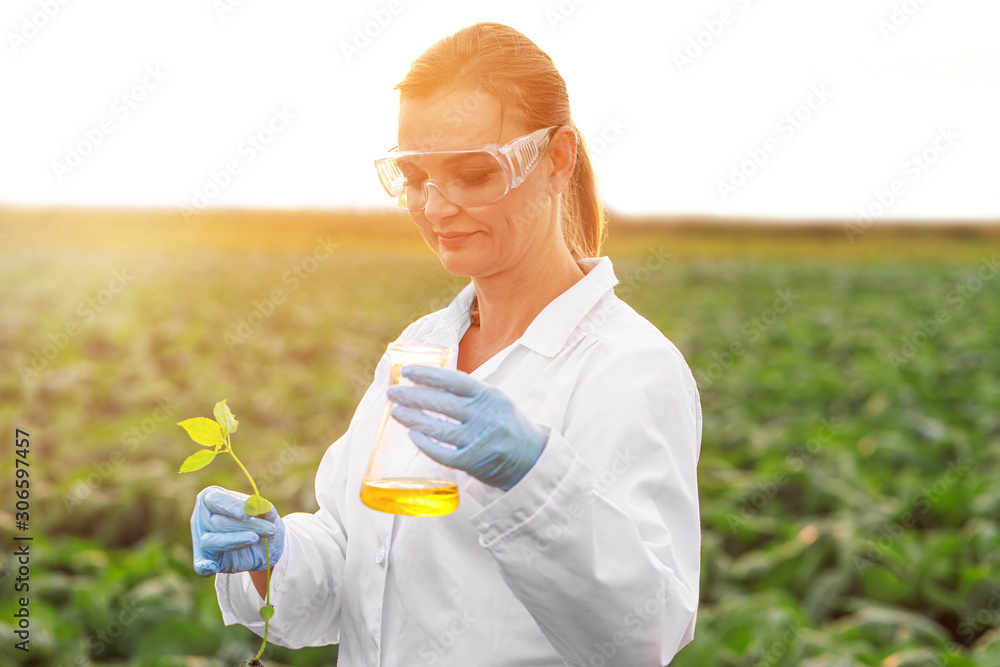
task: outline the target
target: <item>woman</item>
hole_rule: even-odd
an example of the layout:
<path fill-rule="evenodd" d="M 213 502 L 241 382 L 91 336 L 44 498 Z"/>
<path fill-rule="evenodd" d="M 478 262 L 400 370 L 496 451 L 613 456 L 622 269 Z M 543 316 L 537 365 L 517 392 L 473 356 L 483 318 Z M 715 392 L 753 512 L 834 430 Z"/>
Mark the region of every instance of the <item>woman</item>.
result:
<path fill-rule="evenodd" d="M 269 537 L 273 615 L 268 639 L 291 648 L 340 642 L 340 665 L 460 665 L 465 666 L 666 665 L 693 636 L 699 589 L 700 527 L 696 475 L 701 436 L 701 405 L 693 376 L 679 351 L 655 327 L 615 296 L 612 262 L 599 254 L 605 223 L 587 153 L 571 119 L 565 83 L 546 54 L 519 32 L 501 24 L 479 23 L 443 39 L 421 56 L 398 87 L 401 94 L 397 149 L 376 162 L 382 182 L 450 272 L 473 279 L 449 305 L 410 324 L 397 340 L 443 344 L 458 350 L 455 368 L 403 367 L 416 386 L 387 388 L 388 367 L 384 356 L 345 434 L 326 451 L 314 483 L 320 511 L 249 519 L 240 510 L 245 495 L 210 486 L 200 493 L 192 521 L 196 572 L 215 577 L 225 624 L 242 623 L 262 635 L 264 625 L 258 613 L 265 587 L 264 535 Z M 392 415 L 411 428 L 411 438 L 430 457 L 459 470 L 460 509 L 444 517 L 422 518 L 380 513 L 361 504 L 360 487 L 387 395 L 397 404 Z M 422 411 L 444 413 L 460 423 L 447 423 Z"/>

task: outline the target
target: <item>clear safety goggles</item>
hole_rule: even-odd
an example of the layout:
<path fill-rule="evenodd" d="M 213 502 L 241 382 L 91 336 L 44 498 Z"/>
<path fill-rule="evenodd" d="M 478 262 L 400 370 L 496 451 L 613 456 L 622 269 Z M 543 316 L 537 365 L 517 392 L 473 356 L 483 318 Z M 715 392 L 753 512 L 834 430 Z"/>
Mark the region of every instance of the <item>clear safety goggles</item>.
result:
<path fill-rule="evenodd" d="M 421 210 L 425 207 L 432 184 L 449 201 L 459 206 L 474 207 L 493 203 L 524 182 L 544 153 L 552 132 L 561 126 L 552 126 L 518 137 L 503 145 L 493 143 L 481 148 L 463 150 L 413 151 L 399 151 L 395 148 L 374 161 L 382 186 L 398 205 L 410 211 Z"/>

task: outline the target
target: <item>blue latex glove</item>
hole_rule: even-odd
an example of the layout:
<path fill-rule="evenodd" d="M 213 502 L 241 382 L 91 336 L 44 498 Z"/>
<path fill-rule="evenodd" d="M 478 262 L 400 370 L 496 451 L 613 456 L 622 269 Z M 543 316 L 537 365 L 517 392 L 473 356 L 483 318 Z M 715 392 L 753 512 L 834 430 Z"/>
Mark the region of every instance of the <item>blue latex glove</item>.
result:
<path fill-rule="evenodd" d="M 194 570 L 201 576 L 206 577 L 220 572 L 231 573 L 246 571 L 254 572 L 267 569 L 263 537 L 267 537 L 270 565 L 274 566 L 283 550 L 285 528 L 282 520 L 273 507 L 261 517 L 248 517 L 243 508 L 249 495 L 215 486 L 209 486 L 198 493 L 191 519 Z"/>
<path fill-rule="evenodd" d="M 402 375 L 419 386 L 391 386 L 387 391 L 388 398 L 397 404 L 391 411 L 392 416 L 410 429 L 410 439 L 428 456 L 441 464 L 463 470 L 487 484 L 508 491 L 534 464 L 546 444 L 547 436 L 521 413 L 506 394 L 494 386 L 482 382 L 459 370 L 411 364 L 401 368 Z M 429 410 L 458 420 L 457 425 L 428 415 L 421 410 Z M 455 445 L 456 449 L 443 446 L 441 442 Z"/>

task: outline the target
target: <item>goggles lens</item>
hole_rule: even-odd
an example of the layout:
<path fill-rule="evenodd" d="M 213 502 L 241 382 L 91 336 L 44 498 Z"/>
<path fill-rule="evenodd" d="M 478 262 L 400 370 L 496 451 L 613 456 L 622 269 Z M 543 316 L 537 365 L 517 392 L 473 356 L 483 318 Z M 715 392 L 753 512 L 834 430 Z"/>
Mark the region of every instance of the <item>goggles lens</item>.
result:
<path fill-rule="evenodd" d="M 380 183 L 397 204 L 411 211 L 421 210 L 425 207 L 431 188 L 436 187 L 441 195 L 454 204 L 464 207 L 484 206 L 500 199 L 511 189 L 518 187 L 535 167 L 548 144 L 550 132 L 559 127 L 554 125 L 514 139 L 501 147 L 494 143 L 479 150 L 408 151 L 397 154 L 391 152 L 375 161 Z"/>
<path fill-rule="evenodd" d="M 378 162 L 378 172 L 383 186 L 399 205 L 411 210 L 419 210 L 424 208 L 430 188 L 436 186 L 448 200 L 459 206 L 475 207 L 492 203 L 504 195 L 507 189 L 507 180 L 501 164 L 493 155 L 486 151 L 450 152 L 443 151 L 418 157 L 384 158 Z"/>

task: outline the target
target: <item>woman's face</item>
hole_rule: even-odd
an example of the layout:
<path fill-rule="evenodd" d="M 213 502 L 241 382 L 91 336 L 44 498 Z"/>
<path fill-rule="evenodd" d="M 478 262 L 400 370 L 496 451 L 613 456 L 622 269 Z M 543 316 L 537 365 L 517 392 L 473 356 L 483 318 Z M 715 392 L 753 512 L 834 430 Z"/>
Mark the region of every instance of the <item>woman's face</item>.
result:
<path fill-rule="evenodd" d="M 564 245 L 556 214 L 558 195 L 572 171 L 572 164 L 559 166 L 567 157 L 554 150 L 556 141 L 551 141 L 549 150 L 524 182 L 496 202 L 478 207 L 461 207 L 448 201 L 436 187 L 430 187 L 426 206 L 422 211 L 410 211 L 410 216 L 428 245 L 439 257 L 447 270 L 456 275 L 483 277 L 518 266 L 521 261 L 544 261 L 546 255 L 560 250 L 555 241 Z M 398 139 L 399 150 L 441 150 L 481 146 L 496 142 L 502 144 L 536 129 L 525 127 L 508 117 L 504 119 L 501 133 L 499 101 L 483 91 L 460 89 L 441 96 L 403 100 L 400 107 Z M 450 240 L 441 238 L 460 234 L 465 236 Z M 569 153 L 569 160 L 575 158 L 575 145 Z"/>

